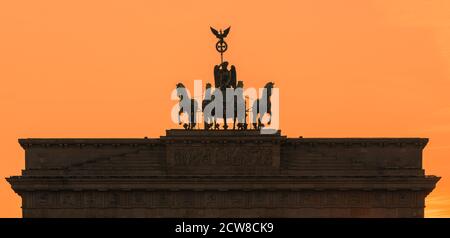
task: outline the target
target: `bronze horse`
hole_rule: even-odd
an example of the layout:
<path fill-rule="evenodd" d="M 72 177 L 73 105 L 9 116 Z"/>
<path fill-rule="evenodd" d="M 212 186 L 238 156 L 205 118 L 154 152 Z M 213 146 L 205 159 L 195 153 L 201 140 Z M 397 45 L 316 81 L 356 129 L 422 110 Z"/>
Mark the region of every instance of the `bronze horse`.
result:
<path fill-rule="evenodd" d="M 180 109 L 178 113 L 178 121 L 181 126 L 181 122 L 182 124 L 180 117 L 181 114 L 186 113 L 188 117 L 189 118 L 188 123 L 184 123 L 183 126 L 186 130 L 190 130 L 195 128 L 197 120 L 196 119 L 196 113 L 198 109 L 198 105 L 196 100 L 188 98 L 188 96 L 187 91 L 185 87 L 181 82 L 176 85 L 177 95 L 179 97 L 179 101 Z M 183 102 L 185 96 L 189 103 L 185 102 Z M 187 105 L 191 107 L 187 109 L 183 107 L 187 106 Z"/>
<path fill-rule="evenodd" d="M 219 129 L 218 126 L 215 115 L 215 108 L 212 108 L 210 112 L 205 112 L 207 106 L 214 101 L 215 97 L 213 94 L 211 84 L 207 82 L 205 92 L 205 96 L 202 102 L 202 110 L 204 118 L 204 128 L 205 130 L 214 129 Z"/>
<path fill-rule="evenodd" d="M 255 100 L 252 106 L 252 124 L 253 128 L 257 130 L 262 129 L 260 128 L 265 126 L 264 125 L 261 121 L 261 120 L 266 113 L 270 116 L 268 122 L 266 123 L 270 126 L 272 118 L 271 105 L 271 100 L 272 90 L 274 86 L 274 82 L 270 82 L 265 85 L 263 93 L 259 99 Z"/>

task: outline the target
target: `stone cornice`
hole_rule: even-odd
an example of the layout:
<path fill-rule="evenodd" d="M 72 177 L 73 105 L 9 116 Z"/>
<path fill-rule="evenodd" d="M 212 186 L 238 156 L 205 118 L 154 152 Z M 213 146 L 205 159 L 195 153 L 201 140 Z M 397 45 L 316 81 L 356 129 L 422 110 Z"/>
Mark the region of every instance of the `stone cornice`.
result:
<path fill-rule="evenodd" d="M 353 178 L 335 177 L 322 177 L 270 176 L 251 177 L 249 176 L 218 176 L 203 178 L 196 176 L 171 176 L 137 177 L 129 176 L 123 177 L 115 176 L 103 177 L 99 176 L 81 177 L 33 177 L 31 178 L 14 176 L 6 179 L 10 182 L 13 182 L 14 191 L 55 190 L 146 190 L 250 190 L 319 190 L 397 190 L 404 190 L 431 191 L 440 177 L 433 176 L 415 177 L 357 177 Z"/>
<path fill-rule="evenodd" d="M 311 145 L 309 146 L 323 145 L 330 146 L 341 145 L 353 147 L 362 146 L 360 147 L 373 146 L 378 146 L 382 147 L 387 146 L 397 146 L 401 147 L 407 145 L 412 145 L 416 146 L 420 148 L 424 148 L 428 142 L 428 138 L 287 138 L 284 142 L 284 144 L 291 145 Z"/>
<path fill-rule="evenodd" d="M 81 148 L 88 145 L 91 146 L 101 147 L 106 145 L 111 146 L 127 146 L 134 147 L 144 145 L 150 145 L 148 146 L 157 145 L 161 145 L 161 141 L 159 139 L 139 138 L 28 138 L 24 139 L 19 139 L 19 144 L 25 149 L 29 148 L 33 146 L 48 147 L 52 146 L 62 148 L 75 146 Z"/>
<path fill-rule="evenodd" d="M 116 147 L 121 146 L 133 147 L 142 146 L 152 146 L 163 145 L 172 141 L 172 139 L 167 139 L 163 137 L 161 139 L 149 138 L 35 138 L 19 139 L 20 146 L 25 149 L 35 146 L 42 147 L 56 147 L 60 148 L 73 147 L 95 146 L 97 147 L 108 146 L 112 146 Z M 381 147 L 389 145 L 398 146 L 413 145 L 423 149 L 428 142 L 428 138 L 291 138 L 279 137 L 280 142 L 286 145 L 308 145 L 312 146 L 319 145 L 335 146 L 333 145 L 356 146 L 381 146 Z M 238 139 L 244 141 L 250 140 L 258 142 L 255 138 L 261 141 L 276 139 L 276 137 L 247 135 Z M 228 139 L 219 136 L 216 141 L 222 141 Z M 195 140 L 202 141 L 202 137 Z M 179 139 L 184 138 L 182 135 Z"/>

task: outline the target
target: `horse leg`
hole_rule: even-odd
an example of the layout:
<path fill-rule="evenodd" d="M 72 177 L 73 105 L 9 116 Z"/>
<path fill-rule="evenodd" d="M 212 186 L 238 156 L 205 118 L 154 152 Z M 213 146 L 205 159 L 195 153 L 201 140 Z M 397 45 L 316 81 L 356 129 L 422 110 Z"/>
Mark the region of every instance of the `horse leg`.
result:
<path fill-rule="evenodd" d="M 205 129 L 208 130 L 210 129 L 210 121 L 211 121 L 209 117 L 207 118 L 205 118 Z"/>
<path fill-rule="evenodd" d="M 178 113 L 178 122 L 180 126 L 182 124 L 181 119 L 182 109 L 180 109 Z"/>
<path fill-rule="evenodd" d="M 252 124 L 254 129 L 257 130 L 259 129 L 260 123 L 260 119 L 258 118 L 259 114 L 257 113 L 255 113 L 253 118 L 253 122 Z"/>
<path fill-rule="evenodd" d="M 195 125 L 195 114 L 192 113 L 192 110 L 191 113 L 189 116 L 189 128 L 190 130 L 194 129 Z"/>
<path fill-rule="evenodd" d="M 256 130 L 258 129 L 257 120 L 258 122 L 259 106 L 259 99 L 258 99 L 253 103 L 252 108 L 252 117 L 251 119 L 253 128 Z"/>
<path fill-rule="evenodd" d="M 254 113 L 253 117 L 252 122 L 253 129 L 257 130 L 257 119 L 256 118 L 257 114 Z"/>
<path fill-rule="evenodd" d="M 218 130 L 220 126 L 217 122 L 217 118 L 214 118 L 214 129 L 217 130 Z"/>
<path fill-rule="evenodd" d="M 227 122 L 227 118 L 226 113 L 222 114 L 225 115 L 223 117 L 224 125 L 223 126 L 224 130 L 227 130 L 228 128 Z"/>
<path fill-rule="evenodd" d="M 255 130 L 256 128 L 256 123 L 254 122 L 256 122 L 255 118 L 257 115 L 258 114 L 253 111 L 254 109 L 253 107 L 252 112 L 251 124 Z"/>

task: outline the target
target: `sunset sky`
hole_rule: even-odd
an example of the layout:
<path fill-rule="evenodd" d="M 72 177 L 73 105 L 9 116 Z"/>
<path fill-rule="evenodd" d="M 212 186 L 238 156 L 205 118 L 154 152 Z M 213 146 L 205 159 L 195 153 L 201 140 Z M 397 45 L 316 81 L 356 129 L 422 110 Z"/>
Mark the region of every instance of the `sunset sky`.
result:
<path fill-rule="evenodd" d="M 224 58 L 237 67 L 238 80 L 243 80 L 246 87 L 261 87 L 268 81 L 274 81 L 280 92 L 280 126 L 283 134 L 292 137 L 428 137 L 430 141 L 424 152 L 424 164 L 427 174 L 442 176 L 437 188 L 426 200 L 426 217 L 450 217 L 450 0 L 334 0 L 222 1 L 200 0 L 193 1 L 103 0 L 19 0 L 9 1 L 3 0 L 0 6 L 0 217 L 21 217 L 20 199 L 3 178 L 20 174 L 24 166 L 24 153 L 17 141 L 18 138 L 41 137 L 159 137 L 168 128 L 178 128 L 170 119 L 170 111 L 175 102 L 169 99 L 171 91 L 179 81 L 192 88 L 194 79 L 213 82 L 213 65 L 221 61 L 214 47 L 216 40 L 209 30 L 209 25 L 220 29 L 232 25 L 228 40 L 229 48 Z"/>

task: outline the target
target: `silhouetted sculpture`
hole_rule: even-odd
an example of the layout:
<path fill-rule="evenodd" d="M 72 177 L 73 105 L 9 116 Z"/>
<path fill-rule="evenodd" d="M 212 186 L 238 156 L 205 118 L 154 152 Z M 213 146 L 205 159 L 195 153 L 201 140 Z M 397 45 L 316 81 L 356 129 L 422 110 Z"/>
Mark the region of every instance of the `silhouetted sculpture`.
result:
<path fill-rule="evenodd" d="M 183 126 L 186 130 L 194 129 L 196 125 L 196 114 L 198 107 L 197 103 L 195 99 L 190 99 L 188 96 L 187 91 L 185 87 L 181 82 L 176 85 L 177 95 L 179 97 L 180 103 L 179 101 L 180 109 L 178 113 L 178 121 L 181 126 L 181 122 L 182 124 L 180 117 L 181 114 L 186 113 L 188 117 L 188 123 L 184 123 Z M 185 100 L 187 101 L 182 101 Z M 190 108 L 185 108 L 188 107 Z"/>
<path fill-rule="evenodd" d="M 226 89 L 231 88 L 236 89 L 237 83 L 236 69 L 233 64 L 228 71 L 228 62 L 223 60 L 223 54 L 227 49 L 228 47 L 224 39 L 229 33 L 231 27 L 229 27 L 223 31 L 221 30 L 218 31 L 211 27 L 212 32 L 219 40 L 216 44 L 216 49 L 221 55 L 221 64 L 214 66 L 214 76 L 215 88 L 220 90 L 222 92 L 223 102 L 223 112 L 222 117 L 224 121 L 223 129 L 227 129 L 228 127 L 226 120 L 228 118 L 233 118 L 233 129 L 235 129 L 236 125 L 237 109 L 235 100 L 233 115 L 227 115 L 227 109 L 226 105 L 230 98 L 227 99 L 226 94 Z"/>
<path fill-rule="evenodd" d="M 221 55 L 221 63 L 214 66 L 214 89 L 209 82 L 206 85 L 205 96 L 201 102 L 204 121 L 204 130 L 214 129 L 219 130 L 221 125 L 217 121 L 218 117 L 224 120 L 222 128 L 226 130 L 228 129 L 227 119 L 233 119 L 233 129 L 244 130 L 248 130 L 247 115 L 248 111 L 243 92 L 243 81 L 237 81 L 236 67 L 232 64 L 228 70 L 229 63 L 223 60 L 223 54 L 228 48 L 227 44 L 224 39 L 230 33 L 230 27 L 224 30 L 217 30 L 211 27 L 211 31 L 219 40 L 216 44 L 216 49 Z M 270 100 L 271 92 L 274 84 L 271 82 L 266 84 L 264 93 L 261 98 L 257 99 L 251 109 L 253 117 L 252 122 L 253 128 L 257 130 L 264 126 L 262 122 L 262 117 L 267 113 L 271 118 L 271 104 Z M 183 127 L 188 130 L 194 129 L 196 124 L 197 101 L 193 99 L 186 99 L 190 100 L 191 110 L 180 108 L 179 116 L 184 112 L 189 118 L 188 123 L 183 124 Z M 180 98 L 180 106 L 183 96 L 187 97 L 186 90 L 180 82 L 177 86 L 177 91 Z M 227 89 L 233 89 L 234 95 L 227 97 Z M 218 95 L 215 90 L 219 90 L 221 94 Z M 267 122 L 270 126 L 271 119 Z M 268 102 L 264 105 L 262 102 Z"/>
<path fill-rule="evenodd" d="M 217 31 L 217 30 L 211 27 L 210 28 L 212 32 L 219 40 L 216 44 L 216 50 L 221 53 L 221 64 L 223 61 L 223 54 L 228 48 L 228 46 L 224 39 L 228 34 L 230 30 L 231 27 L 229 27 L 222 32 L 222 30 Z"/>
<path fill-rule="evenodd" d="M 227 98 L 226 89 L 229 88 L 236 89 L 237 85 L 236 77 L 236 69 L 233 64 L 228 71 L 228 62 L 226 61 L 214 67 L 214 77 L 215 85 L 216 89 L 220 90 L 222 94 L 223 100 L 223 112 L 222 117 L 225 122 L 227 118 L 232 118 L 234 122 L 233 125 L 233 129 L 235 129 L 235 124 L 237 115 L 237 109 L 235 106 L 233 112 L 234 115 L 227 115 L 227 102 L 233 98 Z M 224 123 L 223 128 L 227 129 L 228 127 L 226 123 Z"/>
<path fill-rule="evenodd" d="M 253 128 L 258 130 L 262 127 L 264 127 L 264 125 L 261 121 L 263 117 L 266 113 L 269 115 L 269 119 L 267 123 L 269 126 L 271 123 L 272 118 L 271 105 L 271 101 L 272 89 L 274 86 L 274 82 L 270 82 L 265 85 L 265 90 L 264 90 L 262 95 L 259 99 L 255 100 L 252 106 L 252 122 Z"/>
<path fill-rule="evenodd" d="M 226 61 L 218 65 L 217 64 L 214 68 L 214 72 L 215 88 L 219 88 L 223 91 L 227 88 L 236 88 L 236 69 L 234 65 L 231 65 L 230 70 L 228 70 L 228 62 Z"/>
<path fill-rule="evenodd" d="M 206 107 L 215 99 L 215 97 L 212 92 L 212 87 L 210 83 L 206 83 L 205 93 L 205 97 L 202 102 L 202 109 L 204 117 L 204 128 L 205 130 L 214 129 L 219 129 L 214 126 L 218 125 L 216 123 L 215 110 L 216 109 L 212 108 L 211 111 L 206 111 Z"/>
<path fill-rule="evenodd" d="M 248 126 L 247 121 L 246 123 L 247 113 L 246 104 L 245 99 L 243 93 L 243 81 L 238 81 L 236 88 L 237 92 L 238 95 L 235 95 L 234 105 L 235 111 L 235 115 L 237 116 L 238 121 L 237 126 L 238 130 L 246 130 Z M 236 112 L 238 111 L 235 110 L 239 110 L 241 108 L 245 109 L 244 110 L 244 114 L 243 115 Z M 233 129 L 235 128 L 236 120 L 236 116 L 234 119 Z"/>
<path fill-rule="evenodd" d="M 228 34 L 230 30 L 231 27 L 229 27 L 222 32 L 222 30 L 217 31 L 217 30 L 211 27 L 210 28 L 211 30 L 214 35 L 220 40 L 224 40 L 224 39 Z"/>

